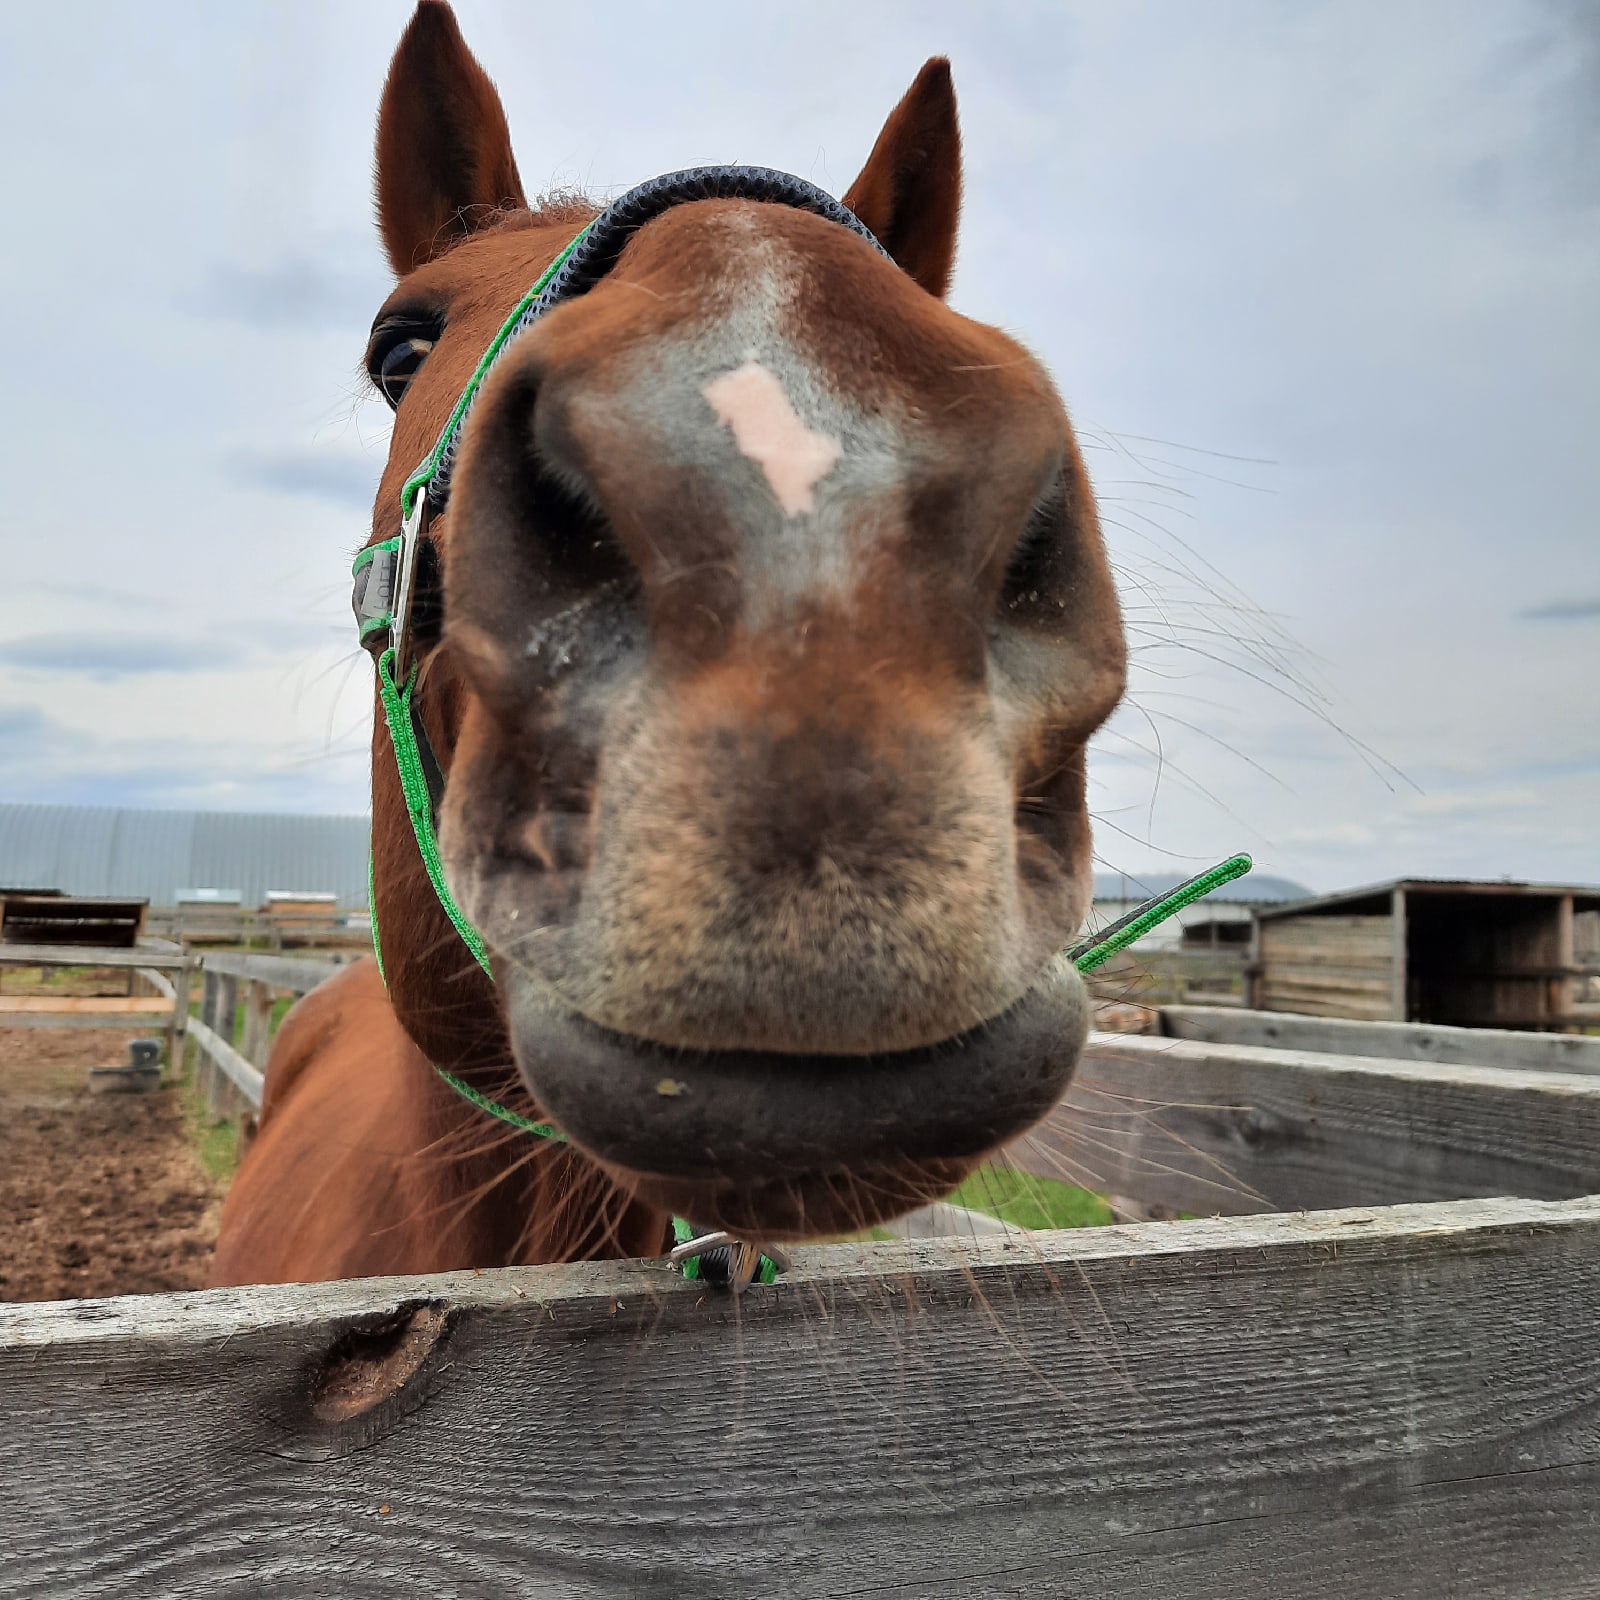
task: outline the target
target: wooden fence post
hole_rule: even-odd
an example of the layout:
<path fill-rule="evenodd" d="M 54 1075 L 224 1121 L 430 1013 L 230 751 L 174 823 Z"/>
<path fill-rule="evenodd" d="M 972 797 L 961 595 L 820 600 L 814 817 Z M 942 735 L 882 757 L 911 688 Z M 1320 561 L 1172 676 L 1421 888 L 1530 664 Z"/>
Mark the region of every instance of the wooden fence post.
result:
<path fill-rule="evenodd" d="M 223 1041 L 231 1046 L 234 1038 L 234 1026 L 238 1001 L 239 979 L 231 975 L 219 975 L 216 981 L 215 1019 L 210 1024 L 213 1030 Z M 234 1096 L 231 1092 L 231 1084 L 225 1075 L 213 1065 L 207 1081 L 207 1107 L 213 1118 L 220 1118 L 229 1114 Z"/>
<path fill-rule="evenodd" d="M 219 1014 L 221 1005 L 222 979 L 219 974 L 203 967 L 203 982 L 201 1008 L 201 1021 L 214 1032 L 220 1032 Z M 196 1057 L 195 1090 L 204 1096 L 208 1109 L 213 1107 L 218 1070 L 206 1051 L 199 1050 Z"/>
<path fill-rule="evenodd" d="M 269 983 L 259 980 L 250 980 L 246 987 L 245 1013 L 241 1052 L 252 1065 L 264 1070 L 270 1046 L 270 1030 L 275 991 Z"/>

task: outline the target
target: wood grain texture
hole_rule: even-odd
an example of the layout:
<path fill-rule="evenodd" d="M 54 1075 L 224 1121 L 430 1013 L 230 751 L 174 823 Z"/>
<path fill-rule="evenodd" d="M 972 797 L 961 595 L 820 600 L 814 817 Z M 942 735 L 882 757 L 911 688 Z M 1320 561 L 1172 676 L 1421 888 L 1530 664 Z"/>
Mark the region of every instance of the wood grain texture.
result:
<path fill-rule="evenodd" d="M 259 981 L 252 981 L 247 984 L 244 1003 L 245 1011 L 240 1053 L 256 1068 L 264 1071 L 270 1050 L 272 1013 L 275 990 L 273 986 Z"/>
<path fill-rule="evenodd" d="M 32 966 L 151 967 L 167 970 L 179 970 L 190 964 L 191 958 L 165 940 L 142 941 L 133 948 L 105 948 L 90 946 L 11 944 L 0 945 L 0 964 Z"/>
<path fill-rule="evenodd" d="M 32 1016 L 47 1016 L 53 1014 L 102 1018 L 110 1016 L 165 1016 L 171 1012 L 172 1001 L 159 997 L 98 996 L 93 997 L 44 996 L 34 997 L 0 996 L 0 1017 L 25 1019 Z"/>
<path fill-rule="evenodd" d="M 804 1251 L 791 1280 L 732 1302 L 648 1264 L 538 1269 L 0 1309 L 0 1371 L 10 1457 L 31 1469 L 0 1476 L 0 1535 L 9 1597 L 434 1596 L 1154 1597 L 1592 1600 L 1600 1556 L 1600 1346 L 1592 1331 L 1600 1281 L 1600 1199 L 1557 1205 L 1511 1202 L 1096 1230 L 1008 1239 Z M 410 1329 L 405 1387 L 362 1414 L 340 1412 L 317 1382 L 329 1352 L 379 1324 Z"/>
<path fill-rule="evenodd" d="M 1600 1191 L 1600 1077 L 1388 1060 L 1141 1036 L 1093 1034 L 1068 1094 L 1048 1119 L 1006 1152 L 1017 1167 L 1182 1212 L 1235 1214 L 1507 1195 L 1556 1200 Z"/>
<path fill-rule="evenodd" d="M 258 955 L 208 953 L 202 958 L 205 971 L 225 978 L 267 982 L 294 993 L 305 993 L 338 971 L 342 963 L 324 959 Z"/>
<path fill-rule="evenodd" d="M 1286 1013 L 1202 1006 L 1172 1006 L 1161 1009 L 1159 1026 L 1166 1036 L 1216 1044 L 1235 1044 L 1415 1061 L 1600 1074 L 1600 1037 L 1299 1016 Z"/>
<path fill-rule="evenodd" d="M 1395 918 L 1390 914 L 1301 916 L 1260 921 L 1256 941 L 1256 980 L 1250 991 L 1251 1004 L 1262 1009 L 1381 1020 L 1393 1015 Z"/>

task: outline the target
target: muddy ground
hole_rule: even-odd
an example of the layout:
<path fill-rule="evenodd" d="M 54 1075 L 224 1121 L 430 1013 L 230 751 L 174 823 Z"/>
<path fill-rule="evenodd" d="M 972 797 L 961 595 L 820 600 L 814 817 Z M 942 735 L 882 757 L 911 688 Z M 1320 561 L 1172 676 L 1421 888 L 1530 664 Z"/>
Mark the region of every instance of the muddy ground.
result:
<path fill-rule="evenodd" d="M 181 1089 L 171 1085 L 145 1095 L 90 1095 L 87 1085 L 87 1067 L 126 1064 L 128 1031 L 28 1028 L 0 1030 L 0 1301 L 60 1299 L 190 1289 L 202 1286 L 222 1196 L 195 1156 L 185 1122 Z"/>

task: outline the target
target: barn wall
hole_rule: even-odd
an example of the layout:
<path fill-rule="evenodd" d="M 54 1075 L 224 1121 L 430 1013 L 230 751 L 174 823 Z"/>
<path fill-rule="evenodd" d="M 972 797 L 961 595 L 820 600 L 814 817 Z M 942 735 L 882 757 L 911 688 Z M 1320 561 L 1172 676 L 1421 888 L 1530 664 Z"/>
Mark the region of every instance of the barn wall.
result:
<path fill-rule="evenodd" d="M 1270 919 L 1259 923 L 1258 966 L 1251 1003 L 1256 1009 L 1375 1021 L 1390 1019 L 1393 1013 L 1393 917 L 1388 913 L 1363 915 L 1311 915 Z"/>
<path fill-rule="evenodd" d="M 1572 965 L 1569 898 L 1539 895 L 1468 895 L 1410 894 L 1408 1010 L 1415 1021 L 1454 1025 L 1523 1029 L 1561 1026 L 1571 1006 L 1566 970 Z"/>

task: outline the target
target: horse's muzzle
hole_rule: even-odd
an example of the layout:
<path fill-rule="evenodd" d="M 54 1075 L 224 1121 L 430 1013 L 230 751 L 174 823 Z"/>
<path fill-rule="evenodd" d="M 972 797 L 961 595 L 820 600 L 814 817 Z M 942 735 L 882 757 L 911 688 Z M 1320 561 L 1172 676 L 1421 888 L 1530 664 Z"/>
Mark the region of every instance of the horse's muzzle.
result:
<path fill-rule="evenodd" d="M 1087 1037 L 1089 1007 L 1082 979 L 1065 956 L 1056 958 L 1032 988 L 994 1019 L 938 1044 L 888 1055 L 855 1056 L 684 1050 L 608 1030 L 570 1011 L 547 989 L 512 967 L 506 978 L 512 1039 L 520 1069 L 543 1109 L 575 1143 L 607 1164 L 674 1188 L 763 1189 L 825 1176 L 969 1162 L 1017 1136 L 1047 1113 L 1067 1088 Z M 908 1196 L 905 1209 L 933 1196 Z"/>

